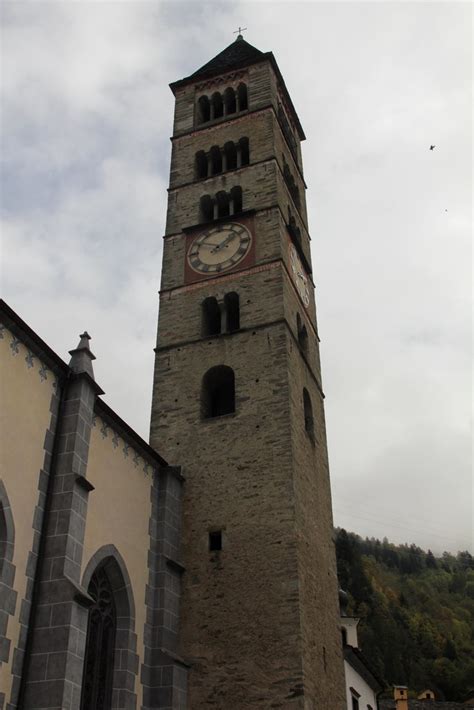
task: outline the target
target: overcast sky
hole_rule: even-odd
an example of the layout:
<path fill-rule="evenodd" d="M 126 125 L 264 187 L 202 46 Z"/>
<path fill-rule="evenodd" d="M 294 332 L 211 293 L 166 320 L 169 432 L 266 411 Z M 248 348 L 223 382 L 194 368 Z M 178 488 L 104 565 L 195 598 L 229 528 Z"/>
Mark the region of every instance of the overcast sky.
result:
<path fill-rule="evenodd" d="M 154 347 L 174 100 L 167 84 L 189 74 L 230 44 L 239 25 L 246 27 L 245 39 L 260 49 L 275 54 L 308 138 L 303 147 L 321 345 L 335 523 L 360 534 L 416 544 L 437 551 L 473 548 L 473 514 L 470 413 L 471 395 L 471 4 L 456 2 L 310 2 L 35 2 L 2 2 L 2 297 L 65 359 L 84 328 L 92 334 L 96 377 L 109 404 L 147 440 L 148 436 Z"/>

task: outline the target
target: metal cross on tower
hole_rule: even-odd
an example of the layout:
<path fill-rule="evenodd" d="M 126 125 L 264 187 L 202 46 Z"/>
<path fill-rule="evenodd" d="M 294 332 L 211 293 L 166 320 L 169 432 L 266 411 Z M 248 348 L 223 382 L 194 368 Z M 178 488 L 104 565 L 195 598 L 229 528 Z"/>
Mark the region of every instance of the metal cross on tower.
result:
<path fill-rule="evenodd" d="M 247 28 L 242 28 L 239 26 L 238 30 L 233 32 L 234 34 L 238 34 L 238 37 L 242 37 L 242 32 L 247 30 Z"/>

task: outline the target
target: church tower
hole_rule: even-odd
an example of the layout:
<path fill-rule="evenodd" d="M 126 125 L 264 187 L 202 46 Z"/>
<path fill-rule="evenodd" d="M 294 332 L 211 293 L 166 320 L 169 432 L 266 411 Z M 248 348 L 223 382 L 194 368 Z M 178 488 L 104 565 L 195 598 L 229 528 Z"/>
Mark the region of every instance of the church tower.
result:
<path fill-rule="evenodd" d="M 169 461 L 181 464 L 184 481 L 181 570 L 176 570 L 175 598 L 180 590 L 179 615 L 164 614 L 162 644 L 188 664 L 188 709 L 249 710 L 253 708 L 299 708 L 306 710 L 339 710 L 344 707 L 344 683 L 328 463 L 314 291 L 300 142 L 306 137 L 273 54 L 257 50 L 240 37 L 191 76 L 170 85 L 176 99 L 167 218 L 164 246 L 150 441 Z"/>

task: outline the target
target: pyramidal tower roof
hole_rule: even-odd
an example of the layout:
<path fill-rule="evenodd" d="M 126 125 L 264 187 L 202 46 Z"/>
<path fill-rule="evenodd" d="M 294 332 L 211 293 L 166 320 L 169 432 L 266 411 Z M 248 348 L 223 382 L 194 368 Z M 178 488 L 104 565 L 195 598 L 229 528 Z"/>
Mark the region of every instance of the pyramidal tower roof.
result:
<path fill-rule="evenodd" d="M 266 56 L 265 54 L 244 40 L 240 34 L 235 41 L 234 41 L 217 55 L 188 77 L 195 79 L 222 73 L 237 67 L 259 61 Z"/>
<path fill-rule="evenodd" d="M 306 139 L 297 114 L 274 56 L 272 52 L 263 52 L 250 44 L 239 34 L 236 40 L 229 45 L 212 59 L 188 76 L 180 80 L 171 83 L 170 87 L 174 95 L 179 88 L 207 79 L 266 60 L 270 62 L 277 76 L 284 94 L 294 114 L 301 140 Z"/>

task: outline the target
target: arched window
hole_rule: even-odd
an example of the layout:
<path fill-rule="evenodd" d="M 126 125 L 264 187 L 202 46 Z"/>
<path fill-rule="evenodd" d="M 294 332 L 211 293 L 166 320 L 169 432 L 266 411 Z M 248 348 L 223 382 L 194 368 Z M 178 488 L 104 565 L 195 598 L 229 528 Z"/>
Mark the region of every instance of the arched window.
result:
<path fill-rule="evenodd" d="M 203 301 L 202 306 L 203 321 L 202 324 L 202 333 L 204 337 L 207 336 L 217 335 L 221 333 L 221 314 L 218 302 L 215 297 L 208 297 Z"/>
<path fill-rule="evenodd" d="M 225 90 L 224 94 L 225 114 L 231 114 L 236 112 L 236 99 L 235 92 L 233 88 L 230 87 Z"/>
<path fill-rule="evenodd" d="M 224 148 L 226 160 L 226 169 L 229 170 L 237 168 L 237 150 L 235 145 L 232 141 L 225 144 Z"/>
<path fill-rule="evenodd" d="M 237 293 L 233 292 L 225 294 L 224 301 L 226 312 L 226 327 L 228 332 L 233 332 L 240 329 L 240 318 L 239 297 Z"/>
<path fill-rule="evenodd" d="M 212 146 L 210 153 L 211 157 L 212 175 L 214 175 L 222 172 L 222 157 L 221 152 L 218 146 Z"/>
<path fill-rule="evenodd" d="M 244 166 L 249 164 L 249 139 L 245 137 L 240 139 L 238 143 L 240 151 L 241 157 L 241 165 Z"/>
<path fill-rule="evenodd" d="M 229 201 L 229 196 L 225 191 L 221 191 L 216 194 L 217 208 L 217 214 L 218 218 L 227 217 L 231 214 L 230 210 Z"/>
<path fill-rule="evenodd" d="M 94 604 L 90 606 L 85 655 L 81 704 L 82 710 L 110 710 L 112 701 L 113 676 L 115 661 L 114 655 L 117 617 L 113 590 L 104 566 L 100 566 L 93 574 L 88 588 L 88 593 L 94 600 Z"/>
<path fill-rule="evenodd" d="M 304 388 L 303 391 L 304 424 L 305 430 L 312 441 L 314 441 L 314 425 L 312 405 L 311 401 L 310 396 L 306 388 Z"/>
<path fill-rule="evenodd" d="M 247 87 L 245 84 L 241 83 L 237 89 L 238 103 L 239 111 L 247 110 L 248 104 Z"/>
<path fill-rule="evenodd" d="M 232 205 L 231 214 L 236 214 L 241 212 L 243 208 L 242 197 L 242 190 L 240 186 L 236 186 L 231 189 L 230 194 L 230 198 Z"/>
<path fill-rule="evenodd" d="M 301 349 L 305 355 L 307 355 L 308 345 L 308 336 L 306 326 L 302 324 L 301 318 L 298 312 L 297 317 L 297 333 L 298 343 Z"/>
<path fill-rule="evenodd" d="M 222 97 L 220 93 L 217 92 L 212 95 L 213 115 L 213 119 L 221 118 L 224 113 L 224 106 Z"/>
<path fill-rule="evenodd" d="M 203 377 L 201 398 L 202 414 L 203 418 L 211 418 L 229 414 L 235 412 L 235 383 L 234 372 L 230 367 L 224 366 L 216 366 L 207 371 Z"/>
<path fill-rule="evenodd" d="M 200 198 L 200 222 L 207 222 L 213 220 L 213 200 L 209 195 L 205 195 Z"/>
<path fill-rule="evenodd" d="M 206 155 L 204 151 L 199 151 L 196 155 L 196 174 L 198 179 L 203 179 L 208 177 L 208 163 Z"/>
<path fill-rule="evenodd" d="M 207 96 L 201 96 L 198 101 L 198 110 L 197 115 L 198 123 L 204 123 L 210 121 L 210 104 L 209 100 Z"/>

